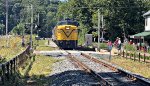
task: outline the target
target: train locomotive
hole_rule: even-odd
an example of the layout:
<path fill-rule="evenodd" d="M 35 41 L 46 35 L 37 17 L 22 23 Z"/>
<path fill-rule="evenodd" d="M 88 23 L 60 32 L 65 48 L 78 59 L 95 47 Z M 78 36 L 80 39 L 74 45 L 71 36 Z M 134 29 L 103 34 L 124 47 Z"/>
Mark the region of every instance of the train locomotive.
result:
<path fill-rule="evenodd" d="M 59 48 L 64 49 L 73 49 L 77 48 L 78 38 L 78 29 L 79 23 L 75 21 L 68 19 L 64 19 L 66 20 L 61 21 L 60 20 L 54 28 L 52 32 L 53 33 L 52 38 L 54 41 L 59 47 Z"/>

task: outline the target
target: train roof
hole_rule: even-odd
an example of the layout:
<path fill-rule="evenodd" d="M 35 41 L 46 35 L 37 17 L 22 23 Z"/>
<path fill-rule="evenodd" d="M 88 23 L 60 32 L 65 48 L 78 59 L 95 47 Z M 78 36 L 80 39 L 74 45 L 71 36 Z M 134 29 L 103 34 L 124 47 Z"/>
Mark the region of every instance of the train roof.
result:
<path fill-rule="evenodd" d="M 67 19 L 60 21 L 56 24 L 59 25 L 72 25 L 79 26 L 79 23 L 76 21 L 68 19 L 66 20 Z"/>

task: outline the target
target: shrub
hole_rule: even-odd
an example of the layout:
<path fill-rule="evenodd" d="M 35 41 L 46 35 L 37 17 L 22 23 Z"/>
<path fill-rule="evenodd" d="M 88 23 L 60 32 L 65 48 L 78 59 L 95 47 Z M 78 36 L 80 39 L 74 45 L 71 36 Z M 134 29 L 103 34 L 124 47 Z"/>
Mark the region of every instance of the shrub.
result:
<path fill-rule="evenodd" d="M 107 49 L 107 43 L 100 43 L 100 49 Z"/>
<path fill-rule="evenodd" d="M 129 51 L 134 51 L 135 52 L 137 50 L 135 45 L 125 44 L 124 49 L 125 49 Z"/>

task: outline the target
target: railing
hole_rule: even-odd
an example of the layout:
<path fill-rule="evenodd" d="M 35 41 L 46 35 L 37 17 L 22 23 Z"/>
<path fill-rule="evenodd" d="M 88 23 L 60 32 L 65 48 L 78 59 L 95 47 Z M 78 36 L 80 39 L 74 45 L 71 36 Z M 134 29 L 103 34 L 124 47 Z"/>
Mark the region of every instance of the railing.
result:
<path fill-rule="evenodd" d="M 149 53 L 145 53 L 144 51 L 144 53 L 140 52 L 136 52 L 132 51 L 123 50 L 122 49 L 121 54 L 124 58 L 128 58 L 133 60 L 136 61 L 143 62 L 150 63 L 150 54 Z"/>
<path fill-rule="evenodd" d="M 0 84 L 4 84 L 7 82 L 5 81 L 10 81 L 10 79 L 11 79 L 15 80 L 15 76 L 14 75 L 16 74 L 18 67 L 22 65 L 29 57 L 30 59 L 30 46 L 28 46 L 23 52 L 12 59 L 10 61 L 0 64 Z"/>

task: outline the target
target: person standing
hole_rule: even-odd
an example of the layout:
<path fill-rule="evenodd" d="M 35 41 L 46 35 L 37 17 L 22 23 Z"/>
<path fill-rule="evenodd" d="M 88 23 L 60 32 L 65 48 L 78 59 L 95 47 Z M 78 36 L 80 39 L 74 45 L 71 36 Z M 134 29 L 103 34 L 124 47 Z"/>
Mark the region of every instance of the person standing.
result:
<path fill-rule="evenodd" d="M 117 37 L 114 43 L 114 45 L 117 49 L 118 46 L 118 43 L 119 37 Z"/>
<path fill-rule="evenodd" d="M 132 39 L 131 41 L 130 39 L 129 44 L 132 45 L 133 43 Z"/>
<path fill-rule="evenodd" d="M 107 47 L 108 45 L 108 51 L 110 52 L 109 61 L 111 61 L 111 54 L 112 46 L 112 42 L 108 40 Z"/>
<path fill-rule="evenodd" d="M 108 45 L 108 51 L 111 51 L 112 49 L 112 42 L 108 40 L 107 47 Z"/>
<path fill-rule="evenodd" d="M 118 38 L 118 54 L 120 54 L 121 50 L 121 40 L 122 39 Z"/>

